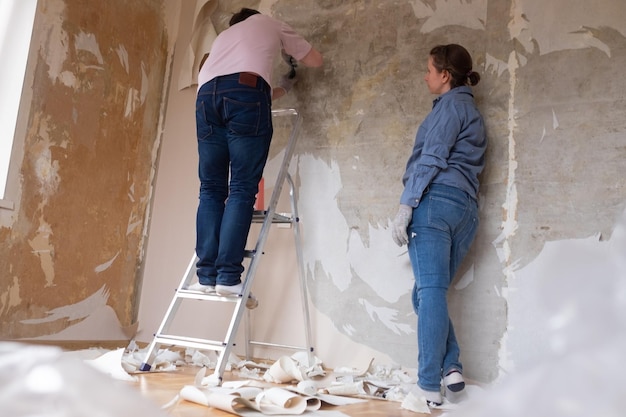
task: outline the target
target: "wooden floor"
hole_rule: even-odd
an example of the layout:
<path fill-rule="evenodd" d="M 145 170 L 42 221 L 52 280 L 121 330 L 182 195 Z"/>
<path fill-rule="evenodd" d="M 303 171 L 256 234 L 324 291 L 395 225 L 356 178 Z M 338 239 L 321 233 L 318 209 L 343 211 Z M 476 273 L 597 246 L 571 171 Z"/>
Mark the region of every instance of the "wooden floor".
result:
<path fill-rule="evenodd" d="M 185 366 L 176 371 L 157 373 L 141 373 L 136 375 L 140 380 L 135 383 L 128 383 L 134 386 L 140 391 L 141 395 L 162 406 L 172 401 L 185 385 L 193 385 L 195 376 L 199 368 L 191 366 Z M 380 400 L 370 400 L 364 403 L 354 404 L 343 406 L 328 406 L 324 408 L 339 411 L 349 416 L 372 417 L 412 417 L 427 416 L 428 414 L 415 413 L 401 408 L 399 402 Z M 180 400 L 177 404 L 168 410 L 167 414 L 176 417 L 184 417 L 233 416 L 233 414 L 183 400 Z M 443 411 L 433 409 L 431 416 L 440 416 Z M 229 377 L 227 372 L 224 377 L 227 381 Z"/>

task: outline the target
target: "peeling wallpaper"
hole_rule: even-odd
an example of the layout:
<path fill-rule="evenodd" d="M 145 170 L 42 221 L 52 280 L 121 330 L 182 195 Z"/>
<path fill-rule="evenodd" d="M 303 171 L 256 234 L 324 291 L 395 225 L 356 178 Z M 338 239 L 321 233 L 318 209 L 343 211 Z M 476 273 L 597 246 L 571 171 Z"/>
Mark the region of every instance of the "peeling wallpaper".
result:
<path fill-rule="evenodd" d="M 323 69 L 299 69 L 296 87 L 274 107 L 296 107 L 304 118 L 291 172 L 296 182 L 304 244 L 305 269 L 313 313 L 316 353 L 327 366 L 360 366 L 346 361 L 373 357 L 407 367 L 417 367 L 416 321 L 409 301 L 413 278 L 407 255 L 391 241 L 389 226 L 401 192 L 401 178 L 418 126 L 433 105 L 423 80 L 428 51 L 435 44 L 457 42 L 469 48 L 482 81 L 473 91 L 486 121 L 490 143 L 481 185 L 479 234 L 449 293 L 450 311 L 461 347 L 465 376 L 483 382 L 495 381 L 501 374 L 529 367 L 566 346 L 604 337 L 607 328 L 592 330 L 596 317 L 588 317 L 579 340 L 568 339 L 587 310 L 580 303 L 594 289 L 593 303 L 612 300 L 603 310 L 609 314 L 623 311 L 623 299 L 609 297 L 624 281 L 623 215 L 626 204 L 626 135 L 624 81 L 617 76 L 626 63 L 626 2 L 614 0 L 572 6 L 569 1 L 514 0 L 262 1 L 181 2 L 181 17 L 168 94 L 161 97 L 160 89 L 170 77 L 165 61 L 173 43 L 166 35 L 159 2 L 137 1 L 120 16 L 118 0 L 85 10 L 78 0 L 41 1 L 32 103 L 20 172 L 21 196 L 10 224 L 0 224 L 0 294 L 3 337 L 93 338 L 93 326 L 101 326 L 103 339 L 136 333 L 139 341 L 150 342 L 193 251 L 197 197 L 196 149 L 193 113 L 194 100 L 193 75 L 194 56 L 186 49 L 192 42 L 197 15 L 207 3 L 211 22 L 219 32 L 228 13 L 245 5 L 282 18 L 307 37 L 325 56 Z M 261 303 L 254 320 L 279 332 L 293 332 L 276 324 L 275 310 L 264 307 L 284 278 L 298 273 L 292 262 L 268 253 L 263 278 L 253 288 Z M 277 136 L 266 172 L 275 171 L 283 141 Z M 161 100 L 167 107 L 162 143 L 158 143 Z M 269 252 L 292 251 L 291 243 L 280 240 Z M 202 314 L 194 311 L 187 318 L 194 325 Z M 150 187 L 158 170 L 153 194 Z"/>
<path fill-rule="evenodd" d="M 131 328 L 136 320 L 137 287 L 140 282 L 143 258 L 144 228 L 148 218 L 161 106 L 163 80 L 166 72 L 167 40 L 161 1 L 115 1 L 86 5 L 80 0 L 44 0 L 38 4 L 30 65 L 35 68 L 32 82 L 24 87 L 33 91 L 23 146 L 23 161 L 18 162 L 20 190 L 11 224 L 0 224 L 0 310 L 2 338 L 120 339 L 130 337 L 120 329 Z M 91 317 L 90 326 L 84 321 Z"/>

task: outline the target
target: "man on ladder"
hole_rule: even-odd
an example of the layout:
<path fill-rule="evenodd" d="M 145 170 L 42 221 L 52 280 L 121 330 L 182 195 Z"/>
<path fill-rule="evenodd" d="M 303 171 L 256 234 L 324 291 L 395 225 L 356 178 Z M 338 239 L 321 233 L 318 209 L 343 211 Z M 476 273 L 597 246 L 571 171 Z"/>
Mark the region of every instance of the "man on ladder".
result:
<path fill-rule="evenodd" d="M 252 220 L 255 199 L 268 155 L 273 132 L 271 108 L 272 101 L 288 92 L 294 81 L 296 62 L 302 62 L 305 66 L 318 67 L 323 63 L 322 55 L 312 45 L 285 23 L 251 9 L 243 8 L 231 18 L 229 27 L 216 38 L 198 76 L 198 91 L 196 103 L 196 116 L 199 163 L 200 192 L 196 223 L 196 246 L 198 283 L 191 284 L 188 289 L 223 296 L 238 296 L 243 294 L 242 274 L 246 243 Z M 274 61 L 280 52 L 292 70 L 282 78 L 278 87 L 271 89 L 271 73 Z M 245 303 L 248 308 L 254 308 L 259 304 L 251 293 Z"/>

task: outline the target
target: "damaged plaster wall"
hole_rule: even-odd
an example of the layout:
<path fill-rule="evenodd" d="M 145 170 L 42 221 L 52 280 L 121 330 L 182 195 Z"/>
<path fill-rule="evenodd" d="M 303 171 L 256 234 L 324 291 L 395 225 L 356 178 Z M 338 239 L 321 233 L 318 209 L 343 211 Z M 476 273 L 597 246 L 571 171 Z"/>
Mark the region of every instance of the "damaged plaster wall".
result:
<path fill-rule="evenodd" d="M 461 346 L 466 376 L 484 382 L 496 380 L 501 373 L 533 363 L 531 347 L 546 343 L 529 331 L 545 316 L 523 314 L 526 308 L 532 309 L 537 283 L 550 280 L 549 290 L 557 295 L 562 285 L 568 288 L 572 273 L 586 279 L 585 269 L 554 275 L 578 253 L 568 242 L 596 236 L 596 245 L 609 240 L 626 201 L 625 156 L 624 81 L 618 76 L 626 61 L 626 5 L 618 0 L 603 0 L 592 5 L 572 5 L 566 0 L 487 0 L 459 1 L 430 0 L 293 2 L 276 0 L 240 2 L 287 21 L 323 52 L 325 63 L 321 71 L 300 68 L 295 90 L 273 106 L 297 108 L 305 118 L 291 170 L 297 184 L 307 278 L 313 314 L 316 353 L 327 366 L 357 365 L 366 356 L 415 368 L 417 353 L 415 321 L 410 302 L 412 275 L 407 254 L 391 242 L 389 226 L 401 192 L 401 178 L 418 126 L 430 109 L 433 101 L 423 82 L 428 51 L 437 43 L 460 43 L 467 47 L 483 80 L 473 91 L 485 118 L 490 141 L 480 198 L 481 225 L 478 236 L 450 292 L 450 308 Z M 166 127 L 140 309 L 140 340 L 150 341 L 193 252 L 197 183 L 193 102 L 195 93 L 192 88 L 171 93 Z M 254 326 L 274 328 L 274 333 L 290 334 L 298 323 L 279 324 L 279 319 L 296 311 L 283 291 L 297 276 L 289 235 L 273 230 L 253 290 L 262 303 L 254 314 Z M 598 276 L 609 275 L 624 279 L 623 269 L 616 272 L 611 264 L 624 253 L 583 249 Z M 180 49 L 190 45 L 194 6 L 181 15 Z M 190 328 L 223 320 L 197 310 L 184 317 Z M 529 279 L 532 262 L 547 258 L 550 265 L 536 270 Z M 218 2 L 218 12 L 228 9 L 227 2 Z M 285 303 L 283 311 L 276 307 L 277 301 Z M 572 289 L 572 297 L 583 296 Z M 507 314 L 510 305 L 517 313 Z"/>
<path fill-rule="evenodd" d="M 168 45 L 164 1 L 158 0 L 93 2 L 87 6 L 81 0 L 39 0 L 20 117 L 6 198 L 12 200 L 16 209 L 0 212 L 0 334 L 3 339 L 86 340 L 129 339 L 134 332 L 138 305 L 138 290 L 142 274 L 144 242 L 150 208 L 154 167 L 158 153 L 163 85 L 167 77 Z"/>

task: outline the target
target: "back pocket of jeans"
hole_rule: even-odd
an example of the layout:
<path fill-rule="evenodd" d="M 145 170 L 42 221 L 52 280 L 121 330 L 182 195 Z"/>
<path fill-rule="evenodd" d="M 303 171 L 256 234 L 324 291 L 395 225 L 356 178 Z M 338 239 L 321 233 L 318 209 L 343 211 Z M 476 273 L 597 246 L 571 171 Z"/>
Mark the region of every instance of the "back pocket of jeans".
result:
<path fill-rule="evenodd" d="M 256 136 L 259 130 L 260 116 L 261 111 L 260 110 L 261 105 L 260 102 L 245 102 L 234 100 L 230 98 L 224 98 L 224 106 L 225 116 L 227 120 L 227 125 L 232 134 L 240 136 Z"/>

